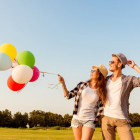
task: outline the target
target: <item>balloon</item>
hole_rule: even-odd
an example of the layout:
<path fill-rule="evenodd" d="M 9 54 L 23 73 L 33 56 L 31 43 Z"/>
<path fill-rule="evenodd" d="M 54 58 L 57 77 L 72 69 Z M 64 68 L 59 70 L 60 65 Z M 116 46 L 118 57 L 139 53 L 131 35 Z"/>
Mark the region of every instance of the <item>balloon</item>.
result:
<path fill-rule="evenodd" d="M 18 64 L 21 65 L 26 65 L 32 68 L 33 68 L 33 67 L 35 63 L 35 58 L 33 54 L 29 51 L 23 51 L 19 53 L 17 57 Z"/>
<path fill-rule="evenodd" d="M 40 72 L 39 74 L 39 70 L 35 65 L 33 68 L 33 76 L 31 80 L 28 82 L 33 82 L 37 80 L 39 78 Z"/>
<path fill-rule="evenodd" d="M 12 66 L 14 68 L 10 68 L 11 73 L 15 67 L 19 65 L 16 59 L 14 61 L 13 59 Z"/>
<path fill-rule="evenodd" d="M 12 77 L 13 76 L 10 76 L 7 81 L 7 84 L 10 90 L 11 89 L 13 91 L 18 91 L 22 89 L 25 85 L 26 84 L 19 84 L 14 81 Z"/>
<path fill-rule="evenodd" d="M 33 70 L 28 66 L 24 65 L 20 65 L 15 68 L 14 69 L 12 72 L 12 77 L 14 81 L 20 84 L 22 84 L 26 83 L 30 81 L 33 75 Z"/>
<path fill-rule="evenodd" d="M 2 52 L 6 54 L 10 57 L 12 61 L 16 58 L 17 54 L 17 50 L 16 49 L 12 44 L 6 43 L 4 45 L 3 43 L 0 47 L 0 52 Z"/>
<path fill-rule="evenodd" d="M 10 69 L 12 66 L 12 62 L 10 58 L 7 54 L 3 53 L 0 52 L 0 71 L 4 71 Z"/>

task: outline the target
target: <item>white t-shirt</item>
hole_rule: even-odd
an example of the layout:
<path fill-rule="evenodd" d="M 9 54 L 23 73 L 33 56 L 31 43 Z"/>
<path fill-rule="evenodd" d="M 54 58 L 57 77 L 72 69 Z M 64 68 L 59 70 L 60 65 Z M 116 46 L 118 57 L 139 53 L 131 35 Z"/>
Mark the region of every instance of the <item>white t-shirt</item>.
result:
<path fill-rule="evenodd" d="M 78 109 L 77 114 L 73 116 L 74 119 L 85 120 L 95 120 L 94 108 L 96 104 L 99 99 L 98 92 L 97 94 L 97 89 L 91 89 L 88 85 L 82 92 L 80 97 L 78 105 Z"/>
<path fill-rule="evenodd" d="M 114 82 L 110 79 L 107 81 L 107 90 L 108 100 L 104 108 L 104 115 L 107 116 L 114 118 L 121 119 L 125 119 L 125 118 L 122 111 L 121 106 L 121 93 L 122 83 L 121 76 L 119 79 Z"/>

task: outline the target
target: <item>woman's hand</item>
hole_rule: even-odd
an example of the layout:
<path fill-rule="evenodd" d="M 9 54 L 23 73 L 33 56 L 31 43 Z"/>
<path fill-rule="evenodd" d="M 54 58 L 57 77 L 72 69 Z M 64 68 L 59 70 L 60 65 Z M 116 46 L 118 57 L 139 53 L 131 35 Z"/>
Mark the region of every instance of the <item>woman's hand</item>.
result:
<path fill-rule="evenodd" d="M 64 78 L 59 75 L 58 76 L 58 80 L 62 85 L 64 96 L 67 96 L 68 91 L 65 84 Z"/>
<path fill-rule="evenodd" d="M 58 81 L 62 84 L 64 85 L 65 83 L 64 78 L 59 75 L 58 76 Z"/>

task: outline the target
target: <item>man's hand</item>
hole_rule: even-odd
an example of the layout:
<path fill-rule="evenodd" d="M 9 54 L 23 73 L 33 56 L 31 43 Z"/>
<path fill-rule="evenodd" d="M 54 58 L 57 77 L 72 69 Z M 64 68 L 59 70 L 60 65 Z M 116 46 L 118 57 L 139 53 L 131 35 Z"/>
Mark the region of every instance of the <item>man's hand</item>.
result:
<path fill-rule="evenodd" d="M 128 60 L 127 63 L 128 66 L 134 69 L 140 74 L 140 68 L 136 65 L 134 61 L 130 60 Z"/>
<path fill-rule="evenodd" d="M 127 63 L 127 64 L 129 67 L 134 68 L 135 64 L 136 63 L 132 60 L 128 60 Z"/>

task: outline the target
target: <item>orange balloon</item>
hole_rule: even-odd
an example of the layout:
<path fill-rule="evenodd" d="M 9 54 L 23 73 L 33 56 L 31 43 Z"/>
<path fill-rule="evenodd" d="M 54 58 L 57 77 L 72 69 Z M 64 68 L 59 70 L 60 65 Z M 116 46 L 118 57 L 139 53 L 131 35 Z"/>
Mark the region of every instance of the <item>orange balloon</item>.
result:
<path fill-rule="evenodd" d="M 7 84 L 10 90 L 11 89 L 13 91 L 18 91 L 22 89 L 25 85 L 26 84 L 21 84 L 17 83 L 13 80 L 12 75 L 8 78 L 7 83 Z"/>

